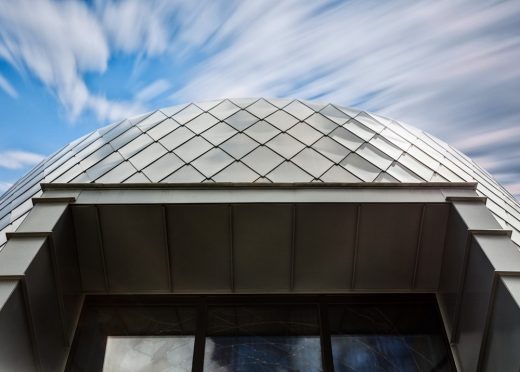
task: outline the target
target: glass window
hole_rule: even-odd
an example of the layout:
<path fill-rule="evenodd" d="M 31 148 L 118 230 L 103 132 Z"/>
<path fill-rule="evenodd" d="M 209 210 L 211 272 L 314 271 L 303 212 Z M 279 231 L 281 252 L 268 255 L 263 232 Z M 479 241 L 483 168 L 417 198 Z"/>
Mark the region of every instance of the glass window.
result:
<path fill-rule="evenodd" d="M 191 371 L 197 316 L 197 308 L 189 306 L 178 306 L 156 301 L 148 304 L 143 300 L 137 300 L 128 295 L 129 299 L 115 300 L 116 304 L 105 301 L 87 301 L 82 311 L 66 371 L 119 371 Z"/>
<path fill-rule="evenodd" d="M 258 295 L 234 295 L 140 296 L 125 295 L 113 296 L 87 296 L 80 318 L 71 350 L 66 371 L 148 371 L 189 371 L 193 370 L 240 372 L 288 371 L 313 372 L 325 370 L 348 371 L 455 371 L 447 340 L 443 332 L 437 306 L 433 295 Z"/>
<path fill-rule="evenodd" d="M 451 371 L 452 369 L 435 307 L 430 304 L 418 303 L 401 303 L 397 302 L 389 304 L 349 304 L 329 307 L 329 322 L 334 369 L 336 372 L 351 371 Z"/>
<path fill-rule="evenodd" d="M 204 371 L 216 371 L 220 370 L 233 371 L 321 371 L 321 353 L 318 320 L 316 308 L 310 307 L 288 307 L 284 306 L 276 307 L 267 306 L 263 307 L 218 307 L 210 308 L 208 312 L 208 328 L 205 346 Z"/>
<path fill-rule="evenodd" d="M 123 372 L 146 371 L 191 371 L 194 345 L 194 336 L 108 336 L 103 367 L 103 372 Z"/>

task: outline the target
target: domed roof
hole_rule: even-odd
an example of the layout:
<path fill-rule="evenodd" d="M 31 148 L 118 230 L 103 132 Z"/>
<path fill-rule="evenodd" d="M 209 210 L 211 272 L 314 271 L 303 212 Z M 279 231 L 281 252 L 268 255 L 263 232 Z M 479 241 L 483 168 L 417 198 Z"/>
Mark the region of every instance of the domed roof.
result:
<path fill-rule="evenodd" d="M 276 183 L 331 182 L 478 182 L 477 192 L 488 198 L 487 205 L 504 228 L 513 230 L 512 240 L 520 244 L 520 204 L 486 172 L 465 155 L 431 135 L 397 121 L 370 113 L 340 106 L 296 100 L 270 99 L 225 99 L 216 101 L 178 105 L 121 121 L 99 129 L 71 143 L 47 158 L 12 186 L 0 199 L 0 247 L 6 242 L 5 233 L 16 229 L 32 207 L 31 198 L 42 194 L 40 183 L 125 183 L 272 182 Z"/>

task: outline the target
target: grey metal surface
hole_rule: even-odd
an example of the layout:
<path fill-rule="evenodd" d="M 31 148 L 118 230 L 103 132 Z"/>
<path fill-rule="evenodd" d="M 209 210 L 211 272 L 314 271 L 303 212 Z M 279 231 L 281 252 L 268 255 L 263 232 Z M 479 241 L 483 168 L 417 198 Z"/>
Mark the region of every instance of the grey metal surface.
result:
<path fill-rule="evenodd" d="M 487 343 L 487 351 L 483 370 L 487 372 L 499 371 L 510 372 L 515 372 L 520 370 L 520 354 L 518 351 L 518 345 L 520 345 L 520 304 L 518 303 L 520 286 L 520 277 L 504 277 L 498 282 L 494 303 L 494 309 L 490 323 L 490 328 Z"/>
<path fill-rule="evenodd" d="M 26 310 L 20 283 L 14 280 L 1 280 L 0 286 L 0 371 L 11 371 L 30 372 L 37 371 L 31 340 L 29 325 L 25 313 Z"/>
<path fill-rule="evenodd" d="M 513 231 L 512 239 L 520 245 L 520 204 L 484 170 L 463 154 L 428 134 L 400 122 L 377 115 L 335 105 L 292 100 L 241 99 L 241 101 L 225 100 L 169 107 L 115 123 L 91 133 L 69 144 L 43 161 L 0 197 L 0 248 L 6 243 L 6 233 L 16 229 L 32 207 L 30 198 L 41 195 L 40 182 L 64 183 L 91 182 L 95 183 L 172 182 L 449 182 L 478 181 L 477 193 L 488 197 L 487 205 L 501 226 Z"/>

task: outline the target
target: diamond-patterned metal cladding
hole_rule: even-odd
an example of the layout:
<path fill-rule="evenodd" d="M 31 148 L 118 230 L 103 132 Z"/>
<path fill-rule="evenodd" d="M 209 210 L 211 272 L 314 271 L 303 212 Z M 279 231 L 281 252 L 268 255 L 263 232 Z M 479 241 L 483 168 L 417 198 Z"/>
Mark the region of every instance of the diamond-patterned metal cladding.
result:
<path fill-rule="evenodd" d="M 5 233 L 16 230 L 32 207 L 31 198 L 41 195 L 40 182 L 67 183 L 84 182 L 107 183 L 138 183 L 161 182 L 169 183 L 216 182 L 448 182 L 478 181 L 478 194 L 488 197 L 487 205 L 502 226 L 513 231 L 512 239 L 520 246 L 520 204 L 485 171 L 466 156 L 450 146 L 428 134 L 399 122 L 374 114 L 330 104 L 323 104 L 298 100 L 262 99 L 230 99 L 173 106 L 111 124 L 76 140 L 50 156 L 17 182 L 0 197 L 0 250 L 6 241 Z"/>

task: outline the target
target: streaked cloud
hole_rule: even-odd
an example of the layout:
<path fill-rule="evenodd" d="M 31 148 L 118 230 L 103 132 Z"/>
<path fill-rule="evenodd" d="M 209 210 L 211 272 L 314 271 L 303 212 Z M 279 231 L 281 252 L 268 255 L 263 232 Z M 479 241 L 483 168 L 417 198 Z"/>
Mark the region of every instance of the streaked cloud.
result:
<path fill-rule="evenodd" d="M 171 84 L 167 81 L 163 79 L 159 79 L 161 80 L 157 80 L 141 89 L 135 96 L 138 101 L 142 101 L 146 102 L 151 100 L 159 96 L 170 88 Z"/>
<path fill-rule="evenodd" d="M 0 58 L 15 67 L 20 73 L 34 76 L 51 89 L 73 119 L 89 111 L 94 112 L 101 121 L 114 119 L 147 109 L 166 99 L 176 102 L 243 96 L 296 97 L 357 106 L 399 119 L 421 128 L 460 148 L 482 164 L 502 182 L 514 186 L 520 178 L 520 140 L 517 127 L 520 120 L 520 2 L 454 1 L 419 2 L 265 0 L 261 1 L 167 0 L 144 1 L 128 0 L 86 3 L 43 0 L 0 1 Z M 133 98 L 109 96 L 88 84 L 88 76 L 110 77 L 114 56 L 123 54 L 152 71 L 159 60 L 176 67 L 142 81 L 143 88 Z"/>
<path fill-rule="evenodd" d="M 18 96 L 18 94 L 16 90 L 5 78 L 5 77 L 0 74 L 0 88 L 7 94 L 13 98 L 17 98 Z"/>
<path fill-rule="evenodd" d="M 33 166 L 37 164 L 43 160 L 45 156 L 29 152 L 17 150 L 7 150 L 9 151 L 0 152 L 0 168 L 15 169 L 20 169 L 29 166 Z M 5 181 L 3 184 L 5 185 Z"/>
<path fill-rule="evenodd" d="M 107 99 L 90 91 L 83 78 L 86 73 L 102 73 L 106 71 L 110 54 L 109 46 L 103 29 L 92 11 L 87 8 L 85 4 L 78 2 L 64 2 L 41 0 L 36 1 L 24 0 L 16 1 L 0 0 L 0 55 L 22 73 L 28 72 L 54 91 L 61 104 L 64 105 L 73 120 L 87 109 L 92 110 L 102 120 L 119 118 L 121 113 L 127 113 L 133 104 Z"/>

